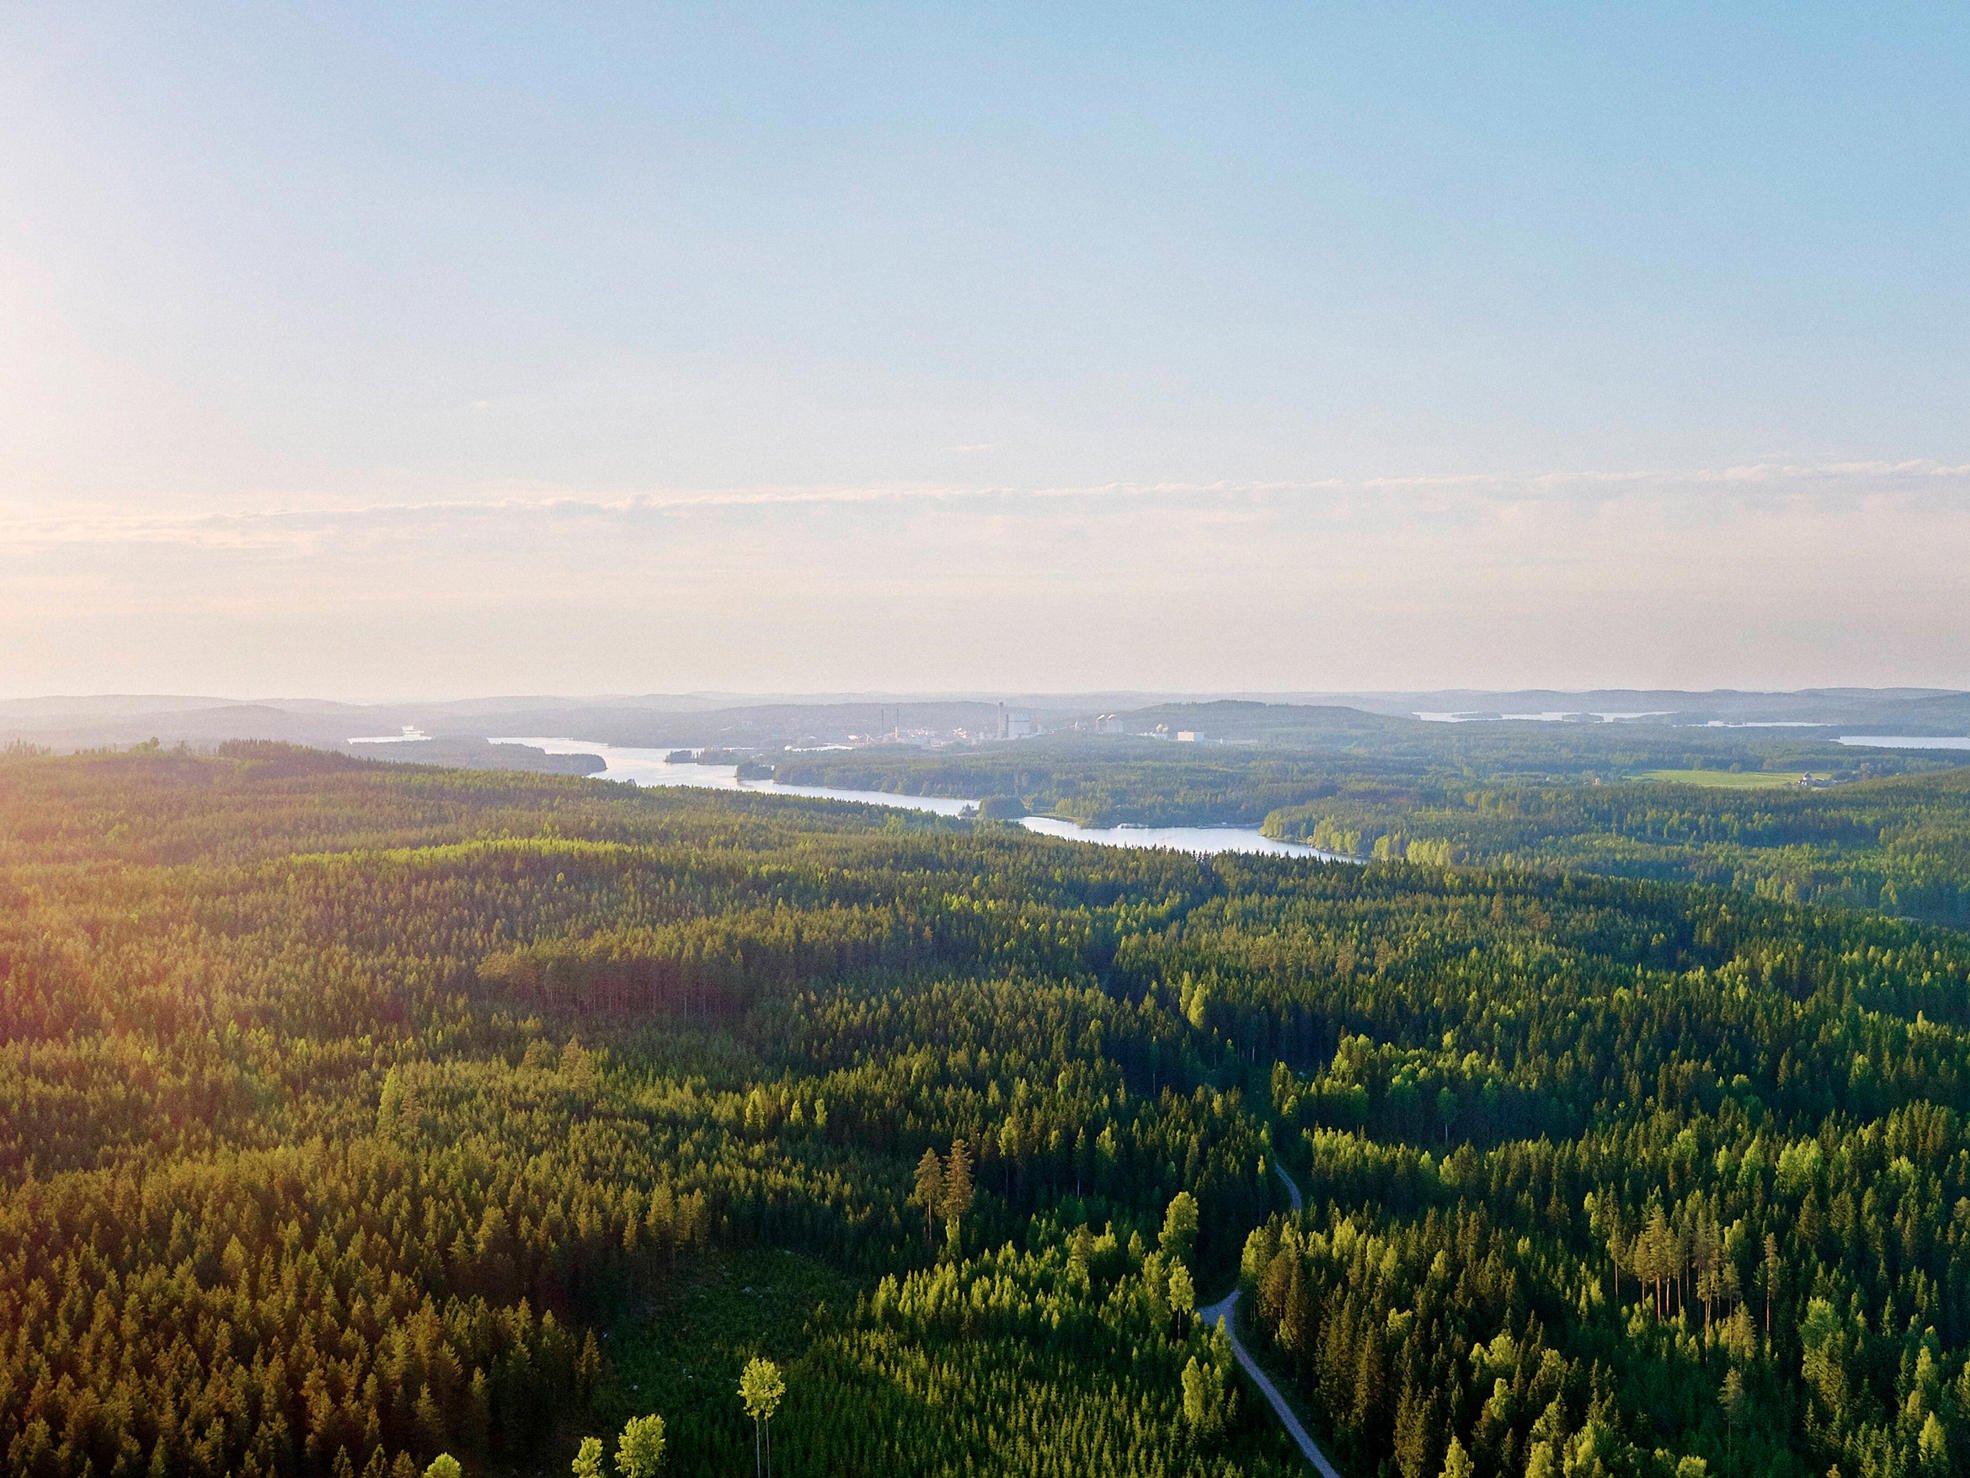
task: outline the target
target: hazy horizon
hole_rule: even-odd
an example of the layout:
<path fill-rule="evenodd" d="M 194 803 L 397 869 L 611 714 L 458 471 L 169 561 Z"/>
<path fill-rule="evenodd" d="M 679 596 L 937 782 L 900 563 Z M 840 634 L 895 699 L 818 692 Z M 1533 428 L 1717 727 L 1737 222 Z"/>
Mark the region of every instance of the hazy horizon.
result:
<path fill-rule="evenodd" d="M 917 689 L 880 688 L 784 690 L 719 689 L 631 691 L 487 691 L 385 693 L 373 695 L 326 692 L 144 692 L 98 690 L 11 692 L 0 688 L 0 705 L 192 702 L 215 705 L 320 704 L 353 707 L 403 707 L 540 702 L 594 705 L 672 701 L 714 706 L 807 705 L 839 703 L 1062 702 L 1080 700 L 1151 705 L 1158 703 L 1256 702 L 1272 704 L 1346 705 L 1348 700 L 1438 697 L 1501 698 L 1529 695 L 1582 698 L 1611 694 L 1679 693 L 1689 696 L 1795 697 L 1815 693 L 1954 695 L 1970 689 L 1920 684 L 1809 684 L 1794 688 L 1651 686 L 1616 684 L 1564 688 L 1524 684 L 1507 687 L 1365 688 L 1342 690 L 1168 688 L 1042 688 L 1036 687 Z"/>
<path fill-rule="evenodd" d="M 1666 8 L 1639 14 L 1265 7 L 1116 15 L 1016 6 L 734 13 L 710 7 L 249 10 L 117 6 L 9 11 L 0 29 L 0 692 L 297 693 L 392 701 L 435 694 L 821 690 L 1258 691 L 1888 685 L 1970 688 L 1970 399 L 1963 30 L 1938 9 Z"/>

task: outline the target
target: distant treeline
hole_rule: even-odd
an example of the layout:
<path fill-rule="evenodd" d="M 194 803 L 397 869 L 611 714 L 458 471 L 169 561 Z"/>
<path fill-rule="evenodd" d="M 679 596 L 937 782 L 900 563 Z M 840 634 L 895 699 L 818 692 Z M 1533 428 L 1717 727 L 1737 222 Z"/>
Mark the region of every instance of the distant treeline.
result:
<path fill-rule="evenodd" d="M 876 751 L 782 762 L 780 778 L 869 789 L 986 798 L 985 815 L 1041 812 L 1088 824 L 1244 824 L 1347 856 L 1452 865 L 1515 866 L 1718 884 L 1777 899 L 1840 904 L 1970 928 L 1970 767 L 1925 755 L 1885 755 L 1788 740 L 1729 738 L 1682 748 L 1687 733 L 1603 725 L 1590 745 L 1560 725 L 1519 725 L 1510 740 L 1482 736 L 1466 751 L 1464 726 L 1436 725 L 1452 737 L 1432 768 L 1372 748 L 1342 756 L 1120 740 L 1064 740 L 950 752 Z M 1636 769 L 1714 770 L 1722 760 L 1773 776 L 1842 776 L 1838 784 L 1747 790 L 1621 779 Z"/>
<path fill-rule="evenodd" d="M 1274 811 L 1264 822 L 1268 834 L 1354 855 L 1403 858 L 1437 864 L 1505 865 L 1719 884 L 1778 899 L 1844 905 L 1970 928 L 1970 766 L 1946 771 L 1818 788 L 1730 789 L 1650 782 L 1597 786 L 1432 780 L 1408 786 L 1361 781 L 1331 795 Z"/>

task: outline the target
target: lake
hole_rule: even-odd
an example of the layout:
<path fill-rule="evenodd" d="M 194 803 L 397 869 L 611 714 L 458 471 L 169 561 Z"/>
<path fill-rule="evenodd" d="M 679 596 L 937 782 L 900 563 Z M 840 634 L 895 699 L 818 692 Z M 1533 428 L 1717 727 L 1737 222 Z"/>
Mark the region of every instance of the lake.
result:
<path fill-rule="evenodd" d="M 1970 736 L 1846 735 L 1841 735 L 1838 740 L 1840 744 L 1849 746 L 1944 750 L 1970 750 Z"/>
<path fill-rule="evenodd" d="M 1630 722 L 1659 717 L 1673 717 L 1673 712 L 1668 710 L 1622 711 L 1549 710 L 1537 712 L 1413 711 L 1412 716 L 1421 721 L 1453 724 L 1487 722 L 1533 722 L 1556 723 L 1570 721 L 1584 722 L 1589 719 L 1605 722 Z"/>
<path fill-rule="evenodd" d="M 552 754 L 595 754 L 606 765 L 599 777 L 647 786 L 671 786 L 844 801 L 958 817 L 978 803 L 974 799 L 927 796 L 737 779 L 735 765 L 668 762 L 669 749 L 614 746 L 568 738 L 495 738 L 494 743 L 527 745 Z M 1037 834 L 1100 845 L 1134 848 L 1163 848 L 1204 855 L 1228 852 L 1354 861 L 1310 846 L 1273 839 L 1255 828 L 1232 826 L 1169 827 L 1147 826 L 1087 827 L 1049 817 L 1027 816 L 1019 824 Z"/>
<path fill-rule="evenodd" d="M 1276 840 L 1253 828 L 1230 826 L 1144 826 L 1126 825 L 1104 828 L 1092 828 L 1051 817 L 1029 816 L 1020 819 L 1022 827 L 1039 834 L 1095 844 L 1133 848 L 1162 848 L 1204 855 L 1226 852 L 1317 858 L 1333 861 L 1357 861 L 1303 844 Z"/>

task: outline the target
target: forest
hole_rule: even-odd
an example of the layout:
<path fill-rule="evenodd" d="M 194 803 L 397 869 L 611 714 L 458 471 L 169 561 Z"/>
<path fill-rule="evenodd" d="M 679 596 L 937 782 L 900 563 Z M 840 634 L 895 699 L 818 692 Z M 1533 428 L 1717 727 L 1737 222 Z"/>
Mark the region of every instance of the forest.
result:
<path fill-rule="evenodd" d="M 208 753 L 0 755 L 0 1453 L 16 1474 L 421 1474 L 445 1454 L 470 1474 L 563 1473 L 650 1416 L 666 1472 L 744 1471 L 765 1434 L 777 1472 L 1270 1474 L 1304 1466 L 1197 1309 L 1236 1284 L 1257 1350 L 1349 1474 L 1922 1475 L 1970 1469 L 1970 938 L 1950 928 L 1739 887 L 1450 858 L 1406 845 L 1367 865 L 1089 848 L 1000 827 L 848 805 L 368 762 L 245 742 Z M 1930 827 L 1944 856 L 1961 787 L 1921 776 L 1852 786 L 1851 834 Z M 755 1360 L 785 1379 L 760 1423 Z M 1273 1161 L 1306 1191 L 1288 1212 Z"/>
<path fill-rule="evenodd" d="M 1597 785 L 1462 780 L 1445 776 L 1411 784 L 1361 779 L 1324 797 L 1271 811 L 1263 824 L 1269 834 L 1349 854 L 1713 883 L 1769 897 L 1866 909 L 1970 928 L 1970 765 L 1953 768 L 1818 787 L 1786 785 L 1751 790 L 1649 780 Z"/>
<path fill-rule="evenodd" d="M 1718 884 L 1790 901 L 1814 901 L 1970 928 L 1970 766 L 1930 754 L 1839 748 L 1826 743 L 1636 725 L 1428 725 L 1430 745 L 1331 752 L 1081 738 L 949 753 L 884 750 L 781 761 L 779 779 L 981 799 L 987 816 L 1056 815 L 1088 825 L 1240 824 L 1346 856 L 1577 872 Z M 1702 781 L 1770 780 L 1752 790 Z M 1827 784 L 1796 784 L 1807 773 Z"/>

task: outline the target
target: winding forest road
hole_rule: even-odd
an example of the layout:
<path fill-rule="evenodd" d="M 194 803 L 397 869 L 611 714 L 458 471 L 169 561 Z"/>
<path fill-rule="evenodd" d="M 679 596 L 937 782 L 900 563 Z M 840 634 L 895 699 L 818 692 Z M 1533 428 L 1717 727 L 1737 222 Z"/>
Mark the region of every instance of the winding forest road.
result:
<path fill-rule="evenodd" d="M 1240 1366 L 1265 1396 L 1284 1427 L 1322 1478 L 1343 1478 L 1307 1432 L 1290 1405 L 1242 1343 L 1236 1329 L 1236 1310 L 1241 1291 L 1235 1283 L 1229 1295 L 1199 1311 L 1206 1326 L 1222 1322 Z M 1293 1211 L 1302 1210 L 1303 1198 L 1295 1183 L 1275 1158 L 1273 1168 L 1285 1185 Z"/>

